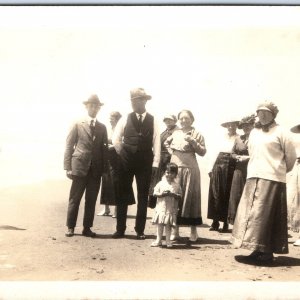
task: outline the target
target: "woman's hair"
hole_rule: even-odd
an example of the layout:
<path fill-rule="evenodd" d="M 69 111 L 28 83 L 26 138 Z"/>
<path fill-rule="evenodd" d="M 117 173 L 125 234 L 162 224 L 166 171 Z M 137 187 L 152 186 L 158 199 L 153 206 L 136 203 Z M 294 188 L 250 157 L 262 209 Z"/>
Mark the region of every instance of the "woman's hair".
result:
<path fill-rule="evenodd" d="M 181 114 L 184 113 L 184 112 L 188 114 L 192 121 L 193 123 L 195 119 L 191 111 L 189 110 L 181 110 L 178 114 L 178 119 L 179 119 Z"/>
<path fill-rule="evenodd" d="M 117 111 L 114 111 L 110 113 L 110 117 L 112 117 L 116 118 L 117 122 L 122 116 L 121 113 Z"/>
<path fill-rule="evenodd" d="M 168 173 L 173 173 L 177 175 L 178 173 L 178 166 L 174 163 L 168 163 L 166 167 L 166 171 L 170 172 Z"/>

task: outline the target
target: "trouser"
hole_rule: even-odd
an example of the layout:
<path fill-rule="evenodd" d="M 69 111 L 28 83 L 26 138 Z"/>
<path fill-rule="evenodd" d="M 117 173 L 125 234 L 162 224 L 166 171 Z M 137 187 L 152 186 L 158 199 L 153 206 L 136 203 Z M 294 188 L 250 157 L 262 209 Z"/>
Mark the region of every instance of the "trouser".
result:
<path fill-rule="evenodd" d="M 100 187 L 100 180 L 101 178 L 93 176 L 91 169 L 86 176 L 82 177 L 77 176 L 73 176 L 72 183 L 70 191 L 68 208 L 67 217 L 67 222 L 66 224 L 68 228 L 74 228 L 76 225 L 78 214 L 80 202 L 85 190 L 85 202 L 83 222 L 83 227 L 88 228 L 92 227 L 94 218 L 95 210 L 95 206 L 99 191 Z"/>
<path fill-rule="evenodd" d="M 119 232 L 125 232 L 126 228 L 127 213 L 128 207 L 128 202 L 129 196 L 132 192 L 132 185 L 134 176 L 135 176 L 137 188 L 137 211 L 135 223 L 135 231 L 139 234 L 143 234 L 144 232 L 147 215 L 147 207 L 148 195 L 150 184 L 152 169 L 153 156 L 152 151 L 153 150 L 145 152 L 127 153 L 121 152 L 121 157 L 122 163 L 120 175 L 121 189 L 120 195 L 120 199 L 117 199 L 117 223 L 116 230 Z"/>

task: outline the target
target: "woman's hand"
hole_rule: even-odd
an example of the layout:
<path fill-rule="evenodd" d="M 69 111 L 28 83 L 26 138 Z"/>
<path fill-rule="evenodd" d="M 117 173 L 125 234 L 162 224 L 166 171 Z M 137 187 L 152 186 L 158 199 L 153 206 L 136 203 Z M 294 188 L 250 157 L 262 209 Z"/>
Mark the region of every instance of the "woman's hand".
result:
<path fill-rule="evenodd" d="M 190 135 L 186 135 L 184 138 L 184 140 L 190 143 L 194 141 L 194 140 Z"/>

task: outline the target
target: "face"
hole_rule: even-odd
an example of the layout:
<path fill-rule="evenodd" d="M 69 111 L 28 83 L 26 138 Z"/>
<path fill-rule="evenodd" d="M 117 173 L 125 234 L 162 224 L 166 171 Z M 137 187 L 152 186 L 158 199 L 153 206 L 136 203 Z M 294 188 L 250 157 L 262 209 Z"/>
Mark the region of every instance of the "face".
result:
<path fill-rule="evenodd" d="M 171 172 L 168 170 L 165 171 L 165 176 L 167 180 L 171 181 L 175 179 L 176 178 L 176 174 L 172 172 Z"/>
<path fill-rule="evenodd" d="M 97 115 L 99 111 L 101 106 L 98 105 L 94 103 L 89 103 L 85 105 L 87 106 L 86 107 L 88 114 L 91 118 L 95 118 Z"/>
<path fill-rule="evenodd" d="M 112 127 L 115 127 L 118 121 L 118 119 L 114 116 L 110 116 L 110 120 L 109 120 Z"/>
<path fill-rule="evenodd" d="M 270 111 L 264 110 L 259 110 L 258 112 L 257 110 L 257 115 L 259 120 L 262 125 L 264 125 L 268 124 L 274 120 L 274 116 L 273 115 Z"/>
<path fill-rule="evenodd" d="M 146 110 L 145 108 L 147 100 L 143 99 L 134 99 L 130 101 L 132 102 L 131 103 L 133 111 L 140 114 L 144 113 Z"/>
<path fill-rule="evenodd" d="M 192 125 L 193 121 L 190 116 L 187 112 L 182 112 L 179 117 L 179 121 L 182 128 L 188 128 Z"/>
<path fill-rule="evenodd" d="M 229 135 L 233 135 L 236 134 L 237 124 L 238 123 L 228 123 L 227 127 L 226 125 Z"/>
<path fill-rule="evenodd" d="M 174 120 L 170 119 L 165 119 L 164 122 L 168 130 L 169 129 L 170 129 L 174 127 L 176 123 Z"/>
<path fill-rule="evenodd" d="M 252 124 L 245 124 L 242 126 L 242 130 L 243 130 L 245 134 L 249 134 L 253 128 L 255 126 Z"/>

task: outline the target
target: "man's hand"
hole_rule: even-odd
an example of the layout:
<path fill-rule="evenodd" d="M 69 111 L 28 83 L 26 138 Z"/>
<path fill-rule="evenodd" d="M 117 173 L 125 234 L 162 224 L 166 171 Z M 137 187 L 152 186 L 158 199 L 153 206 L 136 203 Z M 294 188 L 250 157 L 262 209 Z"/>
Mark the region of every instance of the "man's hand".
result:
<path fill-rule="evenodd" d="M 152 175 L 151 176 L 152 178 L 157 175 L 158 169 L 157 167 L 152 167 Z"/>
<path fill-rule="evenodd" d="M 71 170 L 67 170 L 66 172 L 66 176 L 70 179 L 72 179 L 72 171 Z"/>

